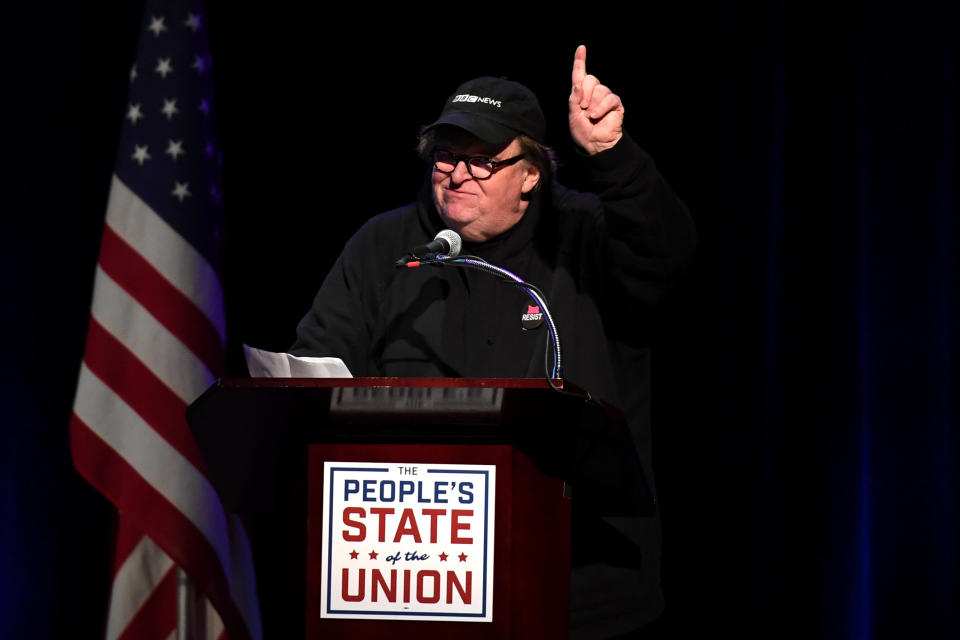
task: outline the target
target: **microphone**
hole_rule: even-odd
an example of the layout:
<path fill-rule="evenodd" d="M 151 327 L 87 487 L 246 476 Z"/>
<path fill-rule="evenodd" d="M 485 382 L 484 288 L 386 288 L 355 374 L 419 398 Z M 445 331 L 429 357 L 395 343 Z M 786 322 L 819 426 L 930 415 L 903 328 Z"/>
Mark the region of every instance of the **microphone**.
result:
<path fill-rule="evenodd" d="M 449 229 L 445 229 L 437 233 L 433 241 L 413 249 L 406 255 L 395 261 L 395 266 L 399 268 L 420 266 L 422 260 L 434 260 L 438 254 L 444 254 L 451 259 L 460 254 L 462 246 L 462 239 L 456 232 Z"/>
<path fill-rule="evenodd" d="M 458 256 L 462 248 L 462 241 L 460 236 L 456 232 L 449 229 L 444 229 L 437 233 L 433 241 L 415 248 L 410 253 L 416 258 L 421 259 L 425 258 L 429 259 L 435 257 L 429 254 L 444 254 L 451 258 Z"/>

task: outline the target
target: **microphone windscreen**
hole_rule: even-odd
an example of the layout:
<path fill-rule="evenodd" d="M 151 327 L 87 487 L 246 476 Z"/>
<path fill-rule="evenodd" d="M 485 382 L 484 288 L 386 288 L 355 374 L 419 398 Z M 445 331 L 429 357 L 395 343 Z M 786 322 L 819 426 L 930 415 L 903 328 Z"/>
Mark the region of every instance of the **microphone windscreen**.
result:
<path fill-rule="evenodd" d="M 444 229 L 436 234 L 435 239 L 443 239 L 448 243 L 450 248 L 446 253 L 450 258 L 458 256 L 462 248 L 462 239 L 455 231 L 448 229 Z"/>

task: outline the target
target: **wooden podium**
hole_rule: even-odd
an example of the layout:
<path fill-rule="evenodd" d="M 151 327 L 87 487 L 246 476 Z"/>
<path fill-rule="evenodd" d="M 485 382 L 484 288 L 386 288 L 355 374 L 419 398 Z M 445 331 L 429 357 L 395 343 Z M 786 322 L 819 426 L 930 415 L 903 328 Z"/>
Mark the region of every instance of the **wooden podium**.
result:
<path fill-rule="evenodd" d="M 569 618 L 571 491 L 598 511 L 640 513 L 652 511 L 652 502 L 623 419 L 615 409 L 556 392 L 542 379 L 360 378 L 352 379 L 234 379 L 217 382 L 188 408 L 187 417 L 226 511 L 241 515 L 251 536 L 265 638 L 273 638 L 492 638 L 567 637 Z M 320 548 L 324 526 L 332 538 L 355 530 L 324 518 L 325 475 L 324 462 L 411 465 L 486 465 L 495 468 L 492 539 L 483 554 L 492 553 L 492 572 L 477 573 L 477 580 L 492 578 L 491 597 L 470 601 L 473 607 L 493 615 L 489 622 L 449 621 L 442 615 L 375 620 L 367 610 L 353 618 L 334 617 L 320 590 L 339 584 Z M 390 593 L 381 579 L 380 603 L 387 592 L 401 602 L 440 594 L 440 585 L 400 586 Z M 382 554 L 397 545 L 379 545 Z"/>

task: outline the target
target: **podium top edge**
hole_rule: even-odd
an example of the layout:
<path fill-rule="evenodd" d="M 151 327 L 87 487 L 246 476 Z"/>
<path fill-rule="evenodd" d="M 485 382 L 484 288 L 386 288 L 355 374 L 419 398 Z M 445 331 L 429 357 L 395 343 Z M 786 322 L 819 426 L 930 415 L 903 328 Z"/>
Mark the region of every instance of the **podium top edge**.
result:
<path fill-rule="evenodd" d="M 219 379 L 215 385 L 224 388 L 324 388 L 361 387 L 442 388 L 499 388 L 522 389 L 549 389 L 550 386 L 545 378 L 449 378 L 443 377 L 431 378 L 413 377 L 409 378 L 397 377 L 318 378 L 269 378 L 229 377 Z M 561 379 L 555 379 L 554 383 L 558 388 L 579 390 L 576 386 Z"/>

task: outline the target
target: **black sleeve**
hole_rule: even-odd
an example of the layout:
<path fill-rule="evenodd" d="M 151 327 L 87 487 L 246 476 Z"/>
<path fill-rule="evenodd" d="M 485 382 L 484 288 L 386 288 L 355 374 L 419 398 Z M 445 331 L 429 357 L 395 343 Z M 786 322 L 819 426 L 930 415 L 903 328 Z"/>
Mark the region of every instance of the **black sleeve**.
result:
<path fill-rule="evenodd" d="M 625 133 L 615 147 L 592 156 L 581 155 L 580 162 L 582 173 L 590 189 L 599 199 L 599 209 L 594 208 L 598 218 L 595 223 L 598 233 L 594 240 L 602 260 L 605 279 L 628 298 L 652 305 L 659 296 L 679 275 L 692 259 L 696 244 L 694 225 L 686 207 L 659 173 L 651 157 Z"/>
<path fill-rule="evenodd" d="M 311 308 L 299 323 L 296 331 L 297 339 L 288 352 L 301 356 L 331 356 L 341 358 L 354 376 L 376 375 L 369 370 L 370 326 L 367 310 L 368 292 L 372 274 L 366 274 L 359 232 L 347 244 L 328 274 L 315 297 Z"/>

